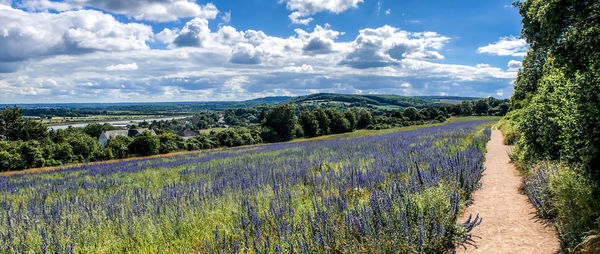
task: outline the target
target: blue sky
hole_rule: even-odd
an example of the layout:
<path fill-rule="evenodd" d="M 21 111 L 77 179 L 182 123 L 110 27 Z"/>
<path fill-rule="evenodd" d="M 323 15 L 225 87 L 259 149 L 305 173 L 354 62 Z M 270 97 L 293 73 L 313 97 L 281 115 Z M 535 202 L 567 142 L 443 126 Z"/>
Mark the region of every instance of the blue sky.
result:
<path fill-rule="evenodd" d="M 0 0 L 0 103 L 89 102 L 193 101 L 241 100 L 267 96 L 302 95 L 319 92 L 370 94 L 487 96 L 506 98 L 512 96 L 512 84 L 528 45 L 520 38 L 520 17 L 510 1 L 328 0 L 256 0 L 234 1 L 152 0 L 24 0 L 14 1 Z"/>

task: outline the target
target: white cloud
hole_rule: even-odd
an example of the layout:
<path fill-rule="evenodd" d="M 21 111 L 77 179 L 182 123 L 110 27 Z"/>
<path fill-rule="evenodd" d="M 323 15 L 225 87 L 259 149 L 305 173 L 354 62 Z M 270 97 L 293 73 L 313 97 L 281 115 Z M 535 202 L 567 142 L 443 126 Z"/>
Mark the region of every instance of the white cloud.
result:
<path fill-rule="evenodd" d="M 195 18 L 187 22 L 178 35 L 174 40 L 174 44 L 178 46 L 190 46 L 201 47 L 205 45 L 205 41 L 209 38 L 211 30 L 208 26 L 208 20 L 201 18 Z"/>
<path fill-rule="evenodd" d="M 163 22 L 172 21 L 187 17 L 197 17 L 207 19 L 214 19 L 219 12 L 215 5 L 211 3 L 203 5 L 198 5 L 195 1 L 189 0 L 67 0 L 63 2 L 57 2 L 46 0 L 23 0 L 20 6 L 29 10 L 41 11 L 46 10 L 66 11 L 67 10 L 81 9 L 85 7 L 91 7 L 105 10 L 112 13 L 125 15 L 133 18 L 137 20 L 143 20 Z"/>
<path fill-rule="evenodd" d="M 390 15 L 391 13 L 391 9 L 387 9 L 385 12 L 386 15 Z"/>
<path fill-rule="evenodd" d="M 404 59 L 427 59 L 432 60 L 441 59 L 445 58 L 438 52 L 449 39 L 434 32 L 410 33 L 388 25 L 374 29 L 362 29 L 352 45 L 353 51 L 346 56 L 340 64 L 350 66 L 354 68 L 364 68 L 381 67 L 399 64 Z"/>
<path fill-rule="evenodd" d="M 525 56 L 528 50 L 528 45 L 524 39 L 520 39 L 516 37 L 511 36 L 501 38 L 498 42 L 489 44 L 487 46 L 479 47 L 478 50 L 479 53 L 484 53 L 502 56 L 508 56 L 521 57 Z"/>
<path fill-rule="evenodd" d="M 133 62 L 135 63 L 125 64 L 121 64 L 111 65 L 106 67 L 106 70 L 111 71 L 120 71 L 133 70 L 137 70 L 138 68 L 138 67 L 137 63 Z"/>
<path fill-rule="evenodd" d="M 283 71 L 291 72 L 306 73 L 310 73 L 314 72 L 314 70 L 312 66 L 307 64 L 303 64 L 302 66 L 291 66 L 283 68 Z"/>
<path fill-rule="evenodd" d="M 164 28 L 162 31 L 155 35 L 155 38 L 162 42 L 166 44 L 169 44 L 173 42 L 178 35 L 179 31 L 178 29 L 174 29 Z"/>
<path fill-rule="evenodd" d="M 294 12 L 293 12 L 289 15 L 288 16 L 290 19 L 292 23 L 297 24 L 304 25 L 308 25 L 311 21 L 312 23 L 313 18 L 309 17 L 305 18 L 302 17 L 306 16 L 301 13 L 296 11 Z"/>
<path fill-rule="evenodd" d="M 518 71 L 522 66 L 522 65 L 521 61 L 514 60 L 510 60 L 507 65 L 509 71 Z"/>
<path fill-rule="evenodd" d="M 153 37 L 150 31 L 142 41 L 143 45 L 127 49 L 102 41 L 119 34 L 105 34 L 103 29 L 86 29 L 83 21 L 69 29 L 51 26 L 57 20 L 65 19 L 62 15 L 85 12 L 96 18 L 91 20 L 104 20 L 105 15 L 96 11 L 68 11 L 58 14 L 17 12 L 26 17 L 40 22 L 21 23 L 49 33 L 38 39 L 21 40 L 31 50 L 42 44 L 41 51 L 29 51 L 20 58 L 25 64 L 21 69 L 10 69 L 14 61 L 0 60 L 0 89 L 7 93 L 0 93 L 0 101 L 7 103 L 19 102 L 134 101 L 187 101 L 234 100 L 276 95 L 299 95 L 311 92 L 390 93 L 411 95 L 449 93 L 448 87 L 455 83 L 460 89 L 451 90 L 453 95 L 487 96 L 499 89 L 509 94 L 502 84 L 514 79 L 516 73 L 488 65 L 451 65 L 431 61 L 444 58 L 440 52 L 450 38 L 433 32 L 410 32 L 387 26 L 363 29 L 353 41 L 348 42 L 338 39 L 343 33 L 326 26 L 315 26 L 313 30 L 295 29 L 296 34 L 288 37 L 271 36 L 262 31 L 251 30 L 239 31 L 230 25 L 224 25 L 212 32 L 207 19 L 196 18 L 179 27 L 164 29 Z M 90 38 L 100 38 L 92 41 L 104 47 L 76 48 L 80 51 L 54 51 L 52 38 L 68 38 L 62 35 L 70 30 L 85 30 Z M 149 49 L 144 43 L 154 38 L 169 45 L 167 49 Z M 124 24 L 114 21 L 99 27 L 110 26 L 118 32 Z M 9 41 L 2 36 L 4 28 L 0 28 L 0 45 L 16 39 L 12 33 Z M 18 27 L 19 20 L 4 23 Z M 40 19 L 37 15 L 54 18 Z M 0 10 L 3 21 L 6 15 Z M 37 61 L 25 61 L 33 57 Z M 127 43 L 128 48 L 136 43 Z"/>
<path fill-rule="evenodd" d="M 242 64 L 258 64 L 262 62 L 260 54 L 252 45 L 245 43 L 240 43 L 233 49 L 231 59 L 230 57 L 230 61 L 231 63 Z"/>
<path fill-rule="evenodd" d="M 90 10 L 70 11 L 58 13 L 31 13 L 5 6 L 0 9 L 0 36 L 0 62 L 16 62 L 26 60 L 31 58 L 64 54 L 81 54 L 96 51 L 113 51 L 140 50 L 149 49 L 145 42 L 151 39 L 153 35 L 151 27 L 141 24 L 133 23 L 125 24 L 118 21 L 112 16 L 98 11 Z"/>
<path fill-rule="evenodd" d="M 289 16 L 292 23 L 299 24 L 308 25 L 313 19 L 309 17 L 309 16 L 319 12 L 330 12 L 338 14 L 347 10 L 351 8 L 358 8 L 358 3 L 364 2 L 364 0 L 280 0 L 280 4 L 281 3 L 285 2 L 287 10 L 293 11 Z"/>

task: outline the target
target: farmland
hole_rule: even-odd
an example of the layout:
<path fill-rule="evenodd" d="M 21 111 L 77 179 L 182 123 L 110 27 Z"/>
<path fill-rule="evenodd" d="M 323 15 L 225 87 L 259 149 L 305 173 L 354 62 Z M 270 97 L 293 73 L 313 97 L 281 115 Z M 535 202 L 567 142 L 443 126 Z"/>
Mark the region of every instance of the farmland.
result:
<path fill-rule="evenodd" d="M 72 166 L 49 172 L 0 176 L 0 245 L 5 253 L 49 252 L 70 253 L 185 253 L 194 252 L 273 253 L 440 252 L 465 239 L 470 228 L 476 225 L 476 219 L 464 224 L 456 222 L 459 211 L 467 202 L 482 175 L 484 148 L 490 134 L 489 129 L 482 130 L 492 119 L 457 122 L 411 130 L 356 137 L 345 135 L 339 138 L 280 143 L 188 153 L 165 157 L 145 158 L 100 164 Z"/>

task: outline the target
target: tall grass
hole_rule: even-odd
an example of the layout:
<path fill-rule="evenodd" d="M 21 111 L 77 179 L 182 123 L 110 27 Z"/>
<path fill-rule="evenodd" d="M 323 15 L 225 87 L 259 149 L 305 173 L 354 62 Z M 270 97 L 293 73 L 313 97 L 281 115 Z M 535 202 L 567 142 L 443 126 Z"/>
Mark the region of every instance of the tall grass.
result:
<path fill-rule="evenodd" d="M 567 253 L 587 250 L 583 253 L 600 253 L 600 247 L 597 240 L 598 235 L 597 230 L 600 226 L 600 205 L 599 201 L 595 200 L 593 191 L 595 187 L 593 182 L 583 175 L 581 171 L 558 163 L 542 162 L 532 169 L 531 174 L 525 177 L 524 184 L 525 192 L 538 211 L 541 217 L 553 220 L 560 240 L 562 249 Z"/>

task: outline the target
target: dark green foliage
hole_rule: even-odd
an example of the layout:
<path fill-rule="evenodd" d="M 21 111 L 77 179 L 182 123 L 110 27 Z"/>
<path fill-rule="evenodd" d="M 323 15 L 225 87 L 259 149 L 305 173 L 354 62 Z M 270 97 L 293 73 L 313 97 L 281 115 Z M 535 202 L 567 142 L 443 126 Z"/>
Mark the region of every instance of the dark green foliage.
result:
<path fill-rule="evenodd" d="M 29 141 L 25 142 L 20 146 L 20 150 L 19 152 L 25 168 L 30 168 L 41 167 L 45 165 L 45 159 L 43 155 L 43 151 L 41 145 L 38 141 L 32 140 L 34 141 Z"/>
<path fill-rule="evenodd" d="M 301 125 L 305 135 L 308 137 L 313 137 L 318 135 L 319 131 L 319 123 L 316 118 L 315 114 L 308 110 L 303 110 L 299 115 L 299 124 Z"/>
<path fill-rule="evenodd" d="M 94 153 L 100 151 L 100 146 L 98 140 L 94 138 L 89 136 L 82 132 L 75 131 L 70 133 L 68 137 L 65 138 L 65 142 L 69 144 L 71 147 L 74 155 L 77 159 L 77 161 L 86 161 L 93 160 Z"/>
<path fill-rule="evenodd" d="M 92 137 L 97 138 L 101 135 L 103 131 L 108 130 L 116 130 L 117 128 L 112 125 L 107 123 L 103 124 L 91 123 L 93 124 L 89 124 L 84 127 L 83 128 L 83 132 Z M 143 124 L 144 123 L 139 123 L 139 125 Z"/>
<path fill-rule="evenodd" d="M 137 135 L 132 142 L 128 147 L 129 151 L 133 154 L 138 154 L 143 156 L 154 155 L 159 153 L 160 142 L 158 138 L 154 135 L 149 132 L 144 132 Z"/>
<path fill-rule="evenodd" d="M 356 108 L 356 107 L 351 109 L 351 110 L 354 114 L 356 119 L 356 126 L 355 128 L 359 129 L 363 129 L 372 124 L 373 124 L 373 118 L 370 112 L 369 112 L 363 108 Z"/>
<path fill-rule="evenodd" d="M 426 108 L 419 111 L 419 113 L 424 120 L 432 120 L 437 118 L 439 116 L 444 114 L 439 111 L 439 110 L 435 108 L 429 107 L 430 108 Z"/>
<path fill-rule="evenodd" d="M 523 66 L 518 73 L 514 88 L 514 92 L 511 98 L 511 104 L 514 109 L 519 109 L 527 105 L 533 95 L 537 90 L 539 80 L 542 76 L 542 68 L 545 62 L 546 56 L 545 52 L 540 49 L 532 49 L 527 54 L 522 63 Z"/>
<path fill-rule="evenodd" d="M 39 122 L 35 121 L 26 121 L 23 126 L 23 129 L 21 130 L 20 139 L 25 141 L 30 140 L 42 140 L 48 137 L 49 136 L 47 127 L 45 126 Z"/>
<path fill-rule="evenodd" d="M 461 115 L 472 115 L 473 113 L 473 105 L 471 102 L 467 101 L 462 101 L 459 105 L 460 111 L 459 111 Z"/>
<path fill-rule="evenodd" d="M 204 134 L 201 134 L 193 138 L 186 140 L 186 148 L 188 151 L 195 150 L 204 149 L 208 149 L 218 147 L 218 142 L 214 140 L 209 136 Z"/>
<path fill-rule="evenodd" d="M 125 136 L 116 136 L 116 137 L 109 139 L 106 145 L 105 149 L 109 149 L 111 152 L 113 156 L 112 157 L 116 159 L 120 159 L 125 158 L 129 155 L 129 147 L 128 149 L 129 144 L 133 141 L 133 138 Z"/>
<path fill-rule="evenodd" d="M 22 130 L 24 123 L 22 116 L 22 110 L 15 106 L 11 108 L 9 107 L 4 108 L 4 109 L 0 114 L 0 135 L 4 135 L 9 140 L 16 140 L 20 138 Z"/>
<path fill-rule="evenodd" d="M 353 112 L 349 111 L 345 111 L 344 113 L 344 117 L 348 120 L 349 124 L 349 129 L 350 131 L 355 129 L 356 127 L 356 121 L 357 121 L 356 117 Z"/>
<path fill-rule="evenodd" d="M 319 126 L 319 130 L 318 135 L 326 135 L 330 134 L 330 127 L 331 121 L 329 118 L 328 114 L 323 109 L 319 108 L 316 108 L 312 111 L 316 118 Z"/>
<path fill-rule="evenodd" d="M 325 111 L 327 115 L 330 120 L 330 130 L 333 134 L 346 132 L 351 130 L 349 121 L 345 118 L 344 114 L 337 110 L 333 109 L 327 109 Z"/>
<path fill-rule="evenodd" d="M 416 108 L 412 107 L 407 107 L 409 108 L 404 109 L 403 113 L 401 114 L 409 120 L 412 121 L 419 120 L 420 118 L 419 112 Z"/>
<path fill-rule="evenodd" d="M 263 127 L 273 130 L 273 134 L 266 136 L 265 140 L 270 141 L 284 141 L 291 140 L 294 136 L 294 129 L 297 123 L 297 118 L 295 114 L 295 110 L 293 106 L 289 104 L 281 104 L 274 107 L 269 111 L 267 113 L 262 123 Z"/>
<path fill-rule="evenodd" d="M 481 100 L 476 100 L 473 106 L 473 110 L 475 114 L 480 115 L 486 115 L 490 106 L 487 100 L 481 99 Z"/>

